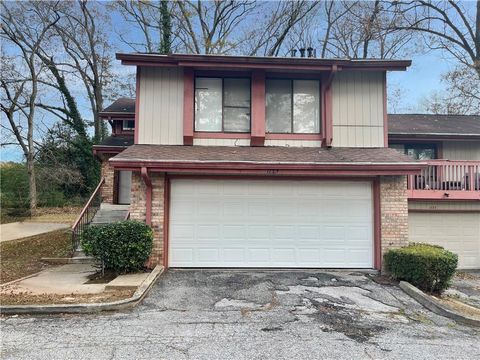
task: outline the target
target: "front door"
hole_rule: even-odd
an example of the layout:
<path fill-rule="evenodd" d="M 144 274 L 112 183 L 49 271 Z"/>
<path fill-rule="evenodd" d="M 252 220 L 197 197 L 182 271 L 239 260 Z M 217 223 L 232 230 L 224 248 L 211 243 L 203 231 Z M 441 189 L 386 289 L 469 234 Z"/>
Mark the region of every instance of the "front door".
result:
<path fill-rule="evenodd" d="M 118 178 L 118 204 L 130 204 L 131 188 L 132 171 L 119 171 Z"/>

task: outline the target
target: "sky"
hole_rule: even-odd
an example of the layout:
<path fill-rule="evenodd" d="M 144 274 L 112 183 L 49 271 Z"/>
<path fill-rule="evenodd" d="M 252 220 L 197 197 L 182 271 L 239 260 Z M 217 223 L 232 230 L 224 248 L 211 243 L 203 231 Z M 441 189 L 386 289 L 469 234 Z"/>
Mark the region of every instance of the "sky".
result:
<path fill-rule="evenodd" d="M 399 89 L 401 99 L 395 107 L 389 106 L 389 112 L 417 113 L 422 111 L 420 104 L 422 100 L 429 96 L 432 92 L 444 89 L 444 85 L 441 81 L 441 76 L 449 70 L 454 64 L 447 59 L 443 58 L 441 53 L 437 51 L 431 51 L 425 53 L 415 54 L 409 58 L 412 60 L 412 66 L 405 72 L 389 72 L 387 75 L 387 90 L 390 94 Z M 22 154 L 19 147 L 13 146 L 8 147 L 4 147 L 0 149 L 0 161 L 22 161 Z M 84 118 L 89 119 L 92 117 L 86 96 L 80 96 L 78 99 L 78 104 Z M 112 41 L 113 51 L 118 52 L 125 52 L 132 51 L 118 41 L 118 35 L 112 32 Z M 120 76 L 126 73 L 130 73 L 135 70 L 130 67 L 125 70 L 118 60 L 114 60 L 116 63 L 115 69 Z M 122 28 L 123 19 L 118 16 L 112 15 L 112 20 L 116 28 Z M 141 35 L 134 32 L 129 34 L 131 38 L 141 37 Z M 104 106 L 109 106 L 108 101 Z M 2 118 L 2 124 L 6 119 Z"/>

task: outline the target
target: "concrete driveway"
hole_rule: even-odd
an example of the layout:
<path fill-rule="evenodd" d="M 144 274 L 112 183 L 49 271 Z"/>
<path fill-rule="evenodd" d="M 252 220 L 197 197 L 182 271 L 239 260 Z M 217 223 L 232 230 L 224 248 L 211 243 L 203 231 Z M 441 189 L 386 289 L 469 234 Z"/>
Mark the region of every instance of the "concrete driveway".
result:
<path fill-rule="evenodd" d="M 351 272 L 292 271 L 194 271 L 171 270 L 162 276 L 143 303 L 131 312 L 123 313 L 80 316 L 11 317 L 2 319 L 2 359 L 73 359 L 81 357 L 91 359 L 121 359 L 144 358 L 167 359 L 329 359 L 471 359 L 480 357 L 480 329 L 463 326 L 425 310 L 396 287 L 379 285 L 363 274 Z"/>
<path fill-rule="evenodd" d="M 52 223 L 30 222 L 17 222 L 13 223 L 4 224 L 0 225 L 0 242 L 15 240 L 46 233 L 57 230 L 66 229 L 70 227 L 68 224 L 62 223 Z"/>

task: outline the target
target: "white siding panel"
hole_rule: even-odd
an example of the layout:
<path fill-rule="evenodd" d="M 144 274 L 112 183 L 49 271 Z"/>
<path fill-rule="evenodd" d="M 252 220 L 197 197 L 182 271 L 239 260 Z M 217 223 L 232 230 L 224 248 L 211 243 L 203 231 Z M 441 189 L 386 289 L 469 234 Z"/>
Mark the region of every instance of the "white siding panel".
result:
<path fill-rule="evenodd" d="M 451 160 L 480 160 L 480 141 L 462 141 L 464 142 L 456 141 L 451 142 L 443 142 L 443 158 Z"/>
<path fill-rule="evenodd" d="M 250 139 L 224 139 L 220 138 L 216 139 L 198 138 L 194 138 L 193 143 L 194 145 L 211 146 L 249 146 L 250 144 Z"/>
<path fill-rule="evenodd" d="M 301 147 L 320 147 L 321 145 L 321 141 L 319 140 L 265 140 L 264 146 L 282 146 Z"/>
<path fill-rule="evenodd" d="M 165 68 L 144 67 L 139 68 L 140 74 L 140 86 L 139 109 L 138 140 L 140 144 L 162 144 L 179 145 L 183 144 L 183 70 L 176 68 Z"/>
<path fill-rule="evenodd" d="M 333 119 L 333 146 L 342 147 L 384 147 L 383 100 L 384 77 L 382 72 L 341 72 L 336 75 L 332 85 L 333 97 L 332 111 Z"/>
<path fill-rule="evenodd" d="M 474 210 L 480 212 L 480 202 L 476 201 L 447 201 L 442 200 L 438 201 L 409 201 L 409 210 L 448 210 L 452 211 L 453 210 L 460 211 L 465 210 L 470 211 Z"/>

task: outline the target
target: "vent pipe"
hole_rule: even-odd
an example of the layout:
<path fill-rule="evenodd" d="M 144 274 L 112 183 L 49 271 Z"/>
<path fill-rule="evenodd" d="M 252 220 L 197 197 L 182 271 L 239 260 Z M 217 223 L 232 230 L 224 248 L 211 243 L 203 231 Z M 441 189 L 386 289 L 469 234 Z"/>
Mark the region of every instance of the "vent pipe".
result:
<path fill-rule="evenodd" d="M 296 49 L 292 49 L 291 52 L 291 57 L 296 57 L 297 50 Z"/>
<path fill-rule="evenodd" d="M 299 51 L 300 51 L 300 55 L 302 58 L 305 57 L 305 48 L 300 48 Z"/>

